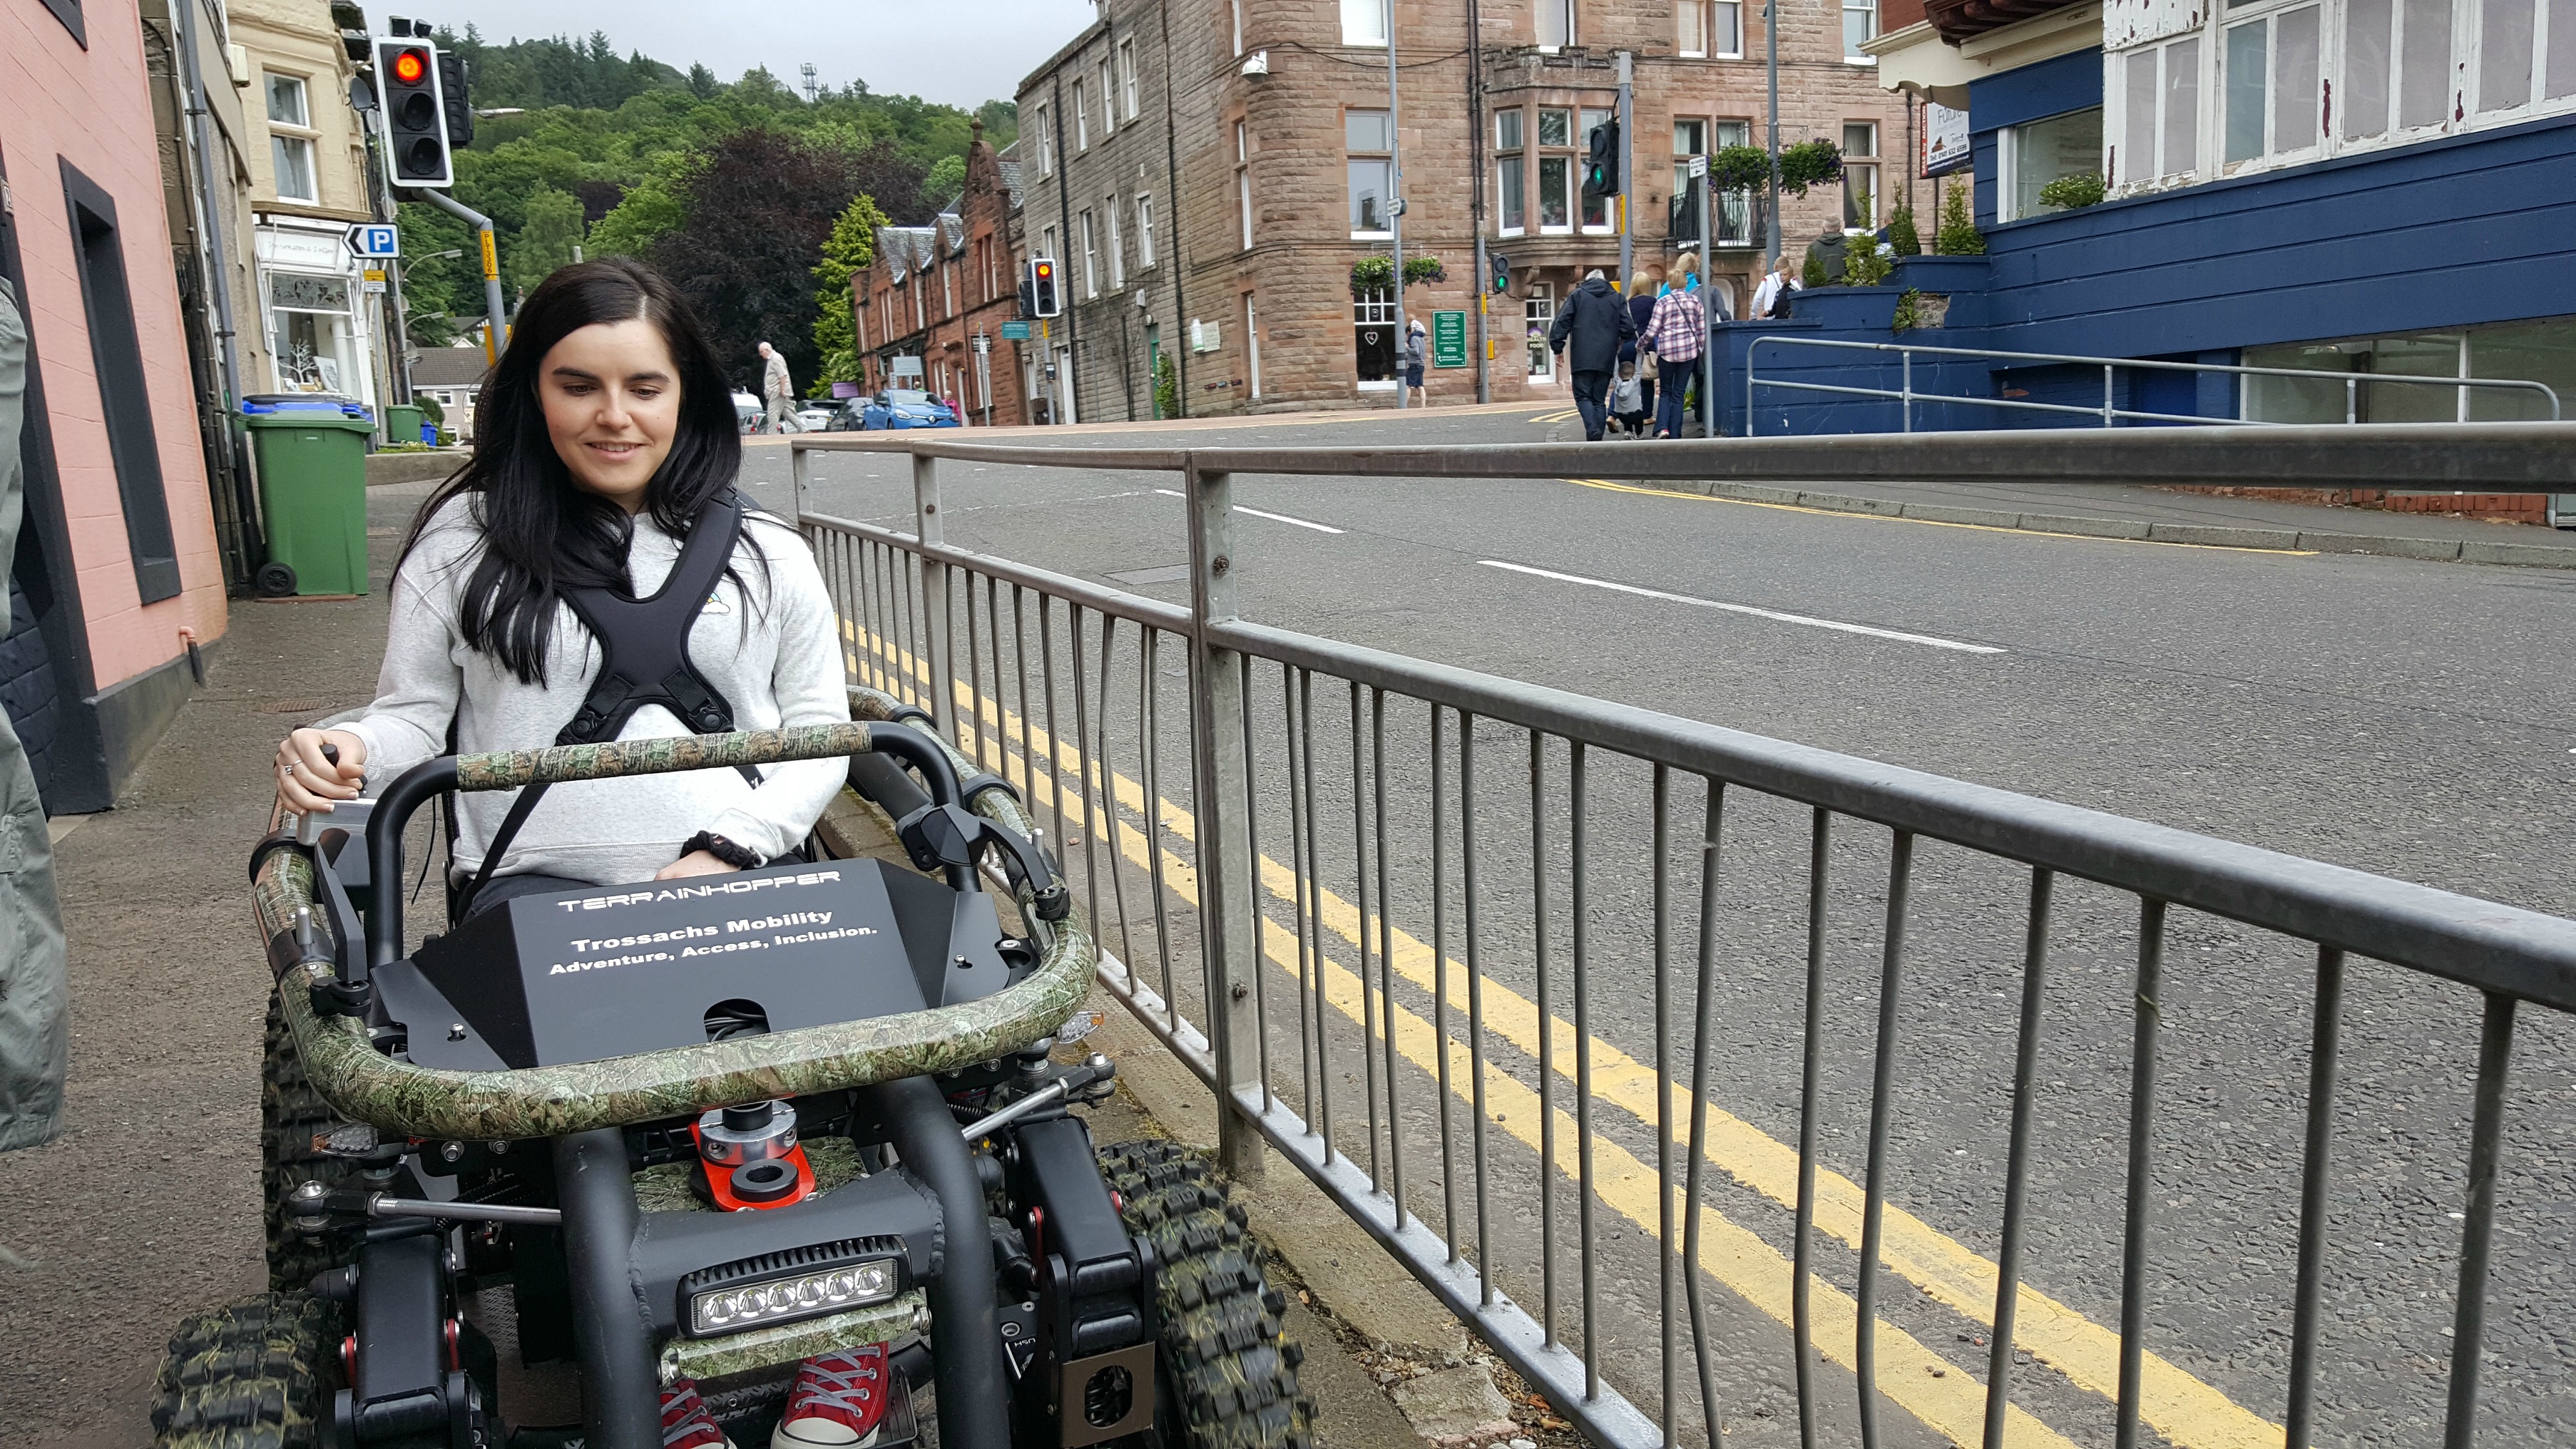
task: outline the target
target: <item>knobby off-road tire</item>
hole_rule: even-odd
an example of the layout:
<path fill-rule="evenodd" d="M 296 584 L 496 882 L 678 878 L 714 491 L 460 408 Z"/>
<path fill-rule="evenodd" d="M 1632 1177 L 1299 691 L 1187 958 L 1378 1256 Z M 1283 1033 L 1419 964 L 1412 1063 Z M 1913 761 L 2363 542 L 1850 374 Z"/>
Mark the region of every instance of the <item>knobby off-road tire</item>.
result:
<path fill-rule="evenodd" d="M 304 1181 L 317 1179 L 335 1190 L 356 1174 L 355 1163 L 314 1152 L 313 1136 L 342 1121 L 308 1081 L 273 995 L 268 1008 L 262 1071 L 262 1178 L 266 1255 L 271 1289 L 282 1293 L 305 1289 L 317 1273 L 354 1262 L 359 1235 L 352 1229 L 309 1237 L 287 1226 L 287 1197 Z"/>
<path fill-rule="evenodd" d="M 331 1386 L 324 1376 L 333 1319 L 329 1305 L 302 1293 L 273 1293 L 190 1319 L 172 1338 L 158 1375 L 152 1418 L 159 1449 L 318 1449 L 324 1442 Z"/>
<path fill-rule="evenodd" d="M 1163 1321 L 1158 1429 L 1165 1449 L 1311 1449 L 1313 1405 L 1300 1395 L 1297 1372 L 1304 1350 L 1283 1337 L 1284 1297 L 1268 1287 L 1241 1210 L 1203 1162 L 1167 1142 L 1138 1142 L 1110 1146 L 1098 1154 L 1108 1183 L 1120 1197 L 1127 1227 L 1152 1241 L 1160 1264 L 1159 1306 Z"/>

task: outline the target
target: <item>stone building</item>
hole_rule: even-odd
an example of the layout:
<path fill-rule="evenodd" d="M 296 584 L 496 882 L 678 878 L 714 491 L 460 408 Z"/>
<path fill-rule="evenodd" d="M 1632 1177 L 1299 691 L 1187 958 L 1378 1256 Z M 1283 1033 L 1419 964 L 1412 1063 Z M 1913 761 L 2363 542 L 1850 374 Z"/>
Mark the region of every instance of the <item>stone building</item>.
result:
<path fill-rule="evenodd" d="M 1018 93 L 1025 207 L 1021 220 L 1026 256 L 1057 259 L 1064 312 L 1026 352 L 1027 386 L 1050 397 L 1055 421 L 1124 421 L 1165 415 L 1157 393 L 1169 396 L 1180 413 L 1200 411 L 1193 355 L 1184 350 L 1187 292 L 1176 247 L 1174 196 L 1179 192 L 1181 148 L 1193 140 L 1175 129 L 1177 90 L 1205 83 L 1205 31 L 1213 14 L 1210 0 L 1100 0 L 1093 23 L 1021 83 Z"/>
<path fill-rule="evenodd" d="M 1656 277 L 1699 222 L 1672 194 L 1689 154 L 1763 141 L 1768 112 L 1761 6 L 1753 0 L 1478 0 L 1472 35 L 1467 0 L 1392 0 L 1401 84 L 1391 116 L 1386 67 L 1388 0 L 1104 0 L 1094 23 L 1019 88 L 1031 166 L 1027 232 L 1033 253 L 1059 247 L 1074 290 L 1055 360 L 1081 418 L 1149 416 L 1144 380 L 1161 352 L 1175 349 L 1182 409 L 1194 414 L 1394 402 L 1395 298 L 1388 288 L 1354 291 L 1353 266 L 1391 251 L 1393 171 L 1402 162 L 1405 257 L 1436 259 L 1439 271 L 1405 290 L 1409 314 L 1464 313 L 1469 323 L 1468 365 L 1430 370 L 1433 404 L 1473 401 L 1478 394 L 1477 308 L 1489 305 L 1490 395 L 1497 401 L 1565 397 L 1568 384 L 1542 341 L 1558 302 L 1591 268 L 1618 271 L 1620 210 L 1584 200 L 1579 177 L 1587 132 L 1615 108 L 1617 51 L 1635 57 L 1629 200 L 1637 271 Z M 1783 242 L 1801 248 L 1830 221 L 1868 228 L 1885 222 L 1909 142 L 1908 103 L 1873 83 L 1876 0 L 1782 0 L 1780 125 L 1783 145 L 1824 136 L 1850 156 L 1850 181 L 1783 201 Z M 1712 274 L 1723 292 L 1742 297 L 1759 271 L 1763 230 L 1754 197 L 1722 198 Z M 1474 263 L 1478 234 L 1512 263 L 1509 293 L 1481 299 Z M 1139 206 L 1151 204 L 1154 263 L 1145 263 Z"/>
<path fill-rule="evenodd" d="M 1013 213 L 1017 204 L 1017 164 L 983 141 L 980 121 L 974 128 L 962 193 L 926 227 L 882 227 L 870 266 L 854 274 L 851 283 L 862 390 L 871 394 L 889 387 L 920 387 L 960 403 L 968 426 L 1019 424 L 1027 420 L 1019 345 L 1002 338 L 1003 324 L 1016 317 L 1018 266 L 1012 243 Z M 907 366 L 898 377 L 895 358 L 918 359 L 918 372 Z"/>

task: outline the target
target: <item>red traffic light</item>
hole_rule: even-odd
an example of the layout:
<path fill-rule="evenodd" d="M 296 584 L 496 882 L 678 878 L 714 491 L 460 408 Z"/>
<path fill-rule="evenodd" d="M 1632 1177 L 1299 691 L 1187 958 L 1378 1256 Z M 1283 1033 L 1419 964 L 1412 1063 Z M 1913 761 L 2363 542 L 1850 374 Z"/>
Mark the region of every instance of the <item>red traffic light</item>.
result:
<path fill-rule="evenodd" d="M 397 54 L 392 63 L 393 78 L 399 83 L 408 86 L 422 83 L 428 72 L 428 60 L 425 52 L 415 49 L 405 49 Z"/>
<path fill-rule="evenodd" d="M 1036 264 L 1037 275 L 1042 278 L 1048 278 L 1052 276 L 1053 272 L 1052 262 L 1042 261 Z"/>

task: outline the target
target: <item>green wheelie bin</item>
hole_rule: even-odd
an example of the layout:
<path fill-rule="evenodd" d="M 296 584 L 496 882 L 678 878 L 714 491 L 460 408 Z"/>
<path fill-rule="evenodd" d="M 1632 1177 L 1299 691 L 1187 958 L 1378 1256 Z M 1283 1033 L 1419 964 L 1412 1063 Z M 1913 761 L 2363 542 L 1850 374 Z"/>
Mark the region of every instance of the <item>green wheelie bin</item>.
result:
<path fill-rule="evenodd" d="M 363 594 L 368 590 L 368 571 L 364 458 L 375 426 L 364 405 L 327 395 L 270 394 L 245 397 L 243 411 L 257 466 L 270 556 L 254 575 L 256 591 L 268 597 Z"/>
<path fill-rule="evenodd" d="M 415 405 L 390 404 L 385 407 L 385 442 L 388 446 L 421 442 L 424 419 L 424 411 Z"/>

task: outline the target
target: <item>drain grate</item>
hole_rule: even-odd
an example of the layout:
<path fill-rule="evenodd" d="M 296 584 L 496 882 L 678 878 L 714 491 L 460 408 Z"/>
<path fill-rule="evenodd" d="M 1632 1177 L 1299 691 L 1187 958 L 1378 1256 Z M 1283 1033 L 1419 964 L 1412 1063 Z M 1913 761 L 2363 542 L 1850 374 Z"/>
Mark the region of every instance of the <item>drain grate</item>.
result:
<path fill-rule="evenodd" d="M 263 712 L 273 714 L 303 714 L 323 712 L 329 709 L 332 702 L 324 699 L 291 699 L 274 702 L 263 707 Z"/>

